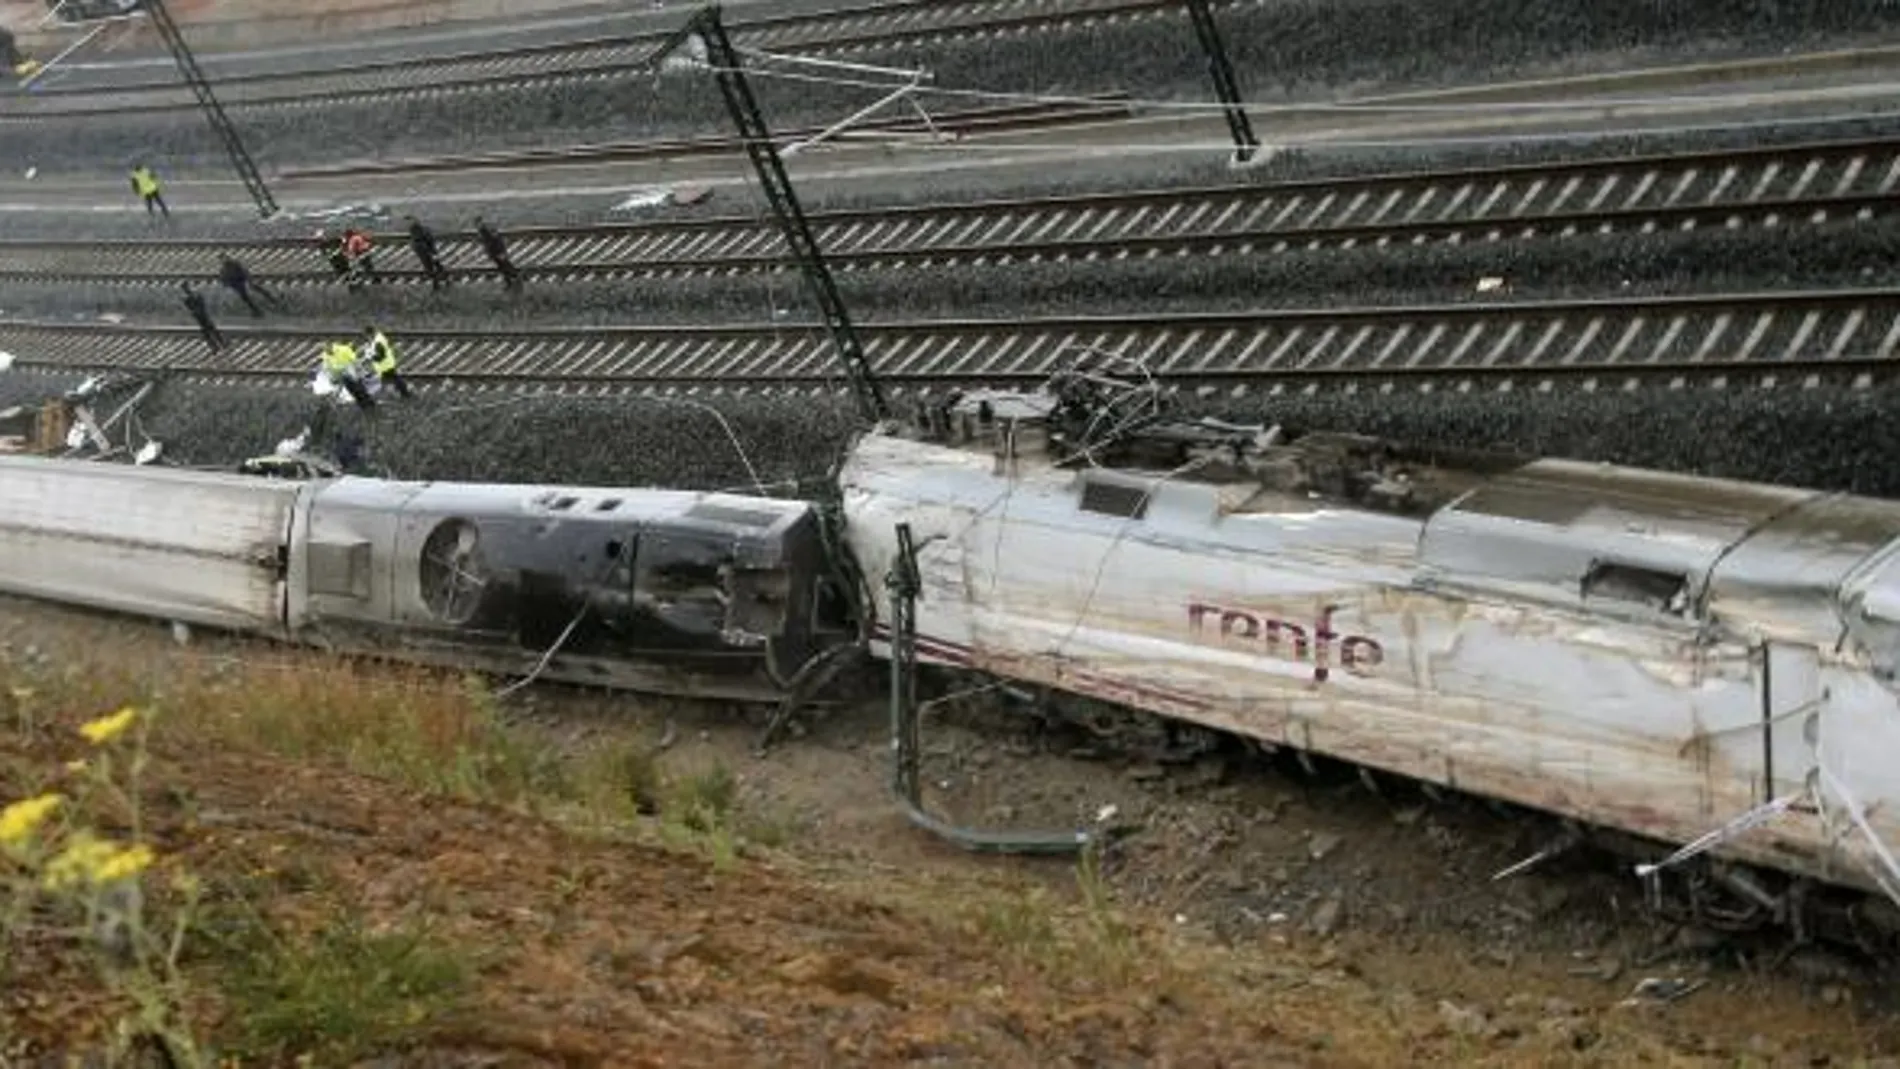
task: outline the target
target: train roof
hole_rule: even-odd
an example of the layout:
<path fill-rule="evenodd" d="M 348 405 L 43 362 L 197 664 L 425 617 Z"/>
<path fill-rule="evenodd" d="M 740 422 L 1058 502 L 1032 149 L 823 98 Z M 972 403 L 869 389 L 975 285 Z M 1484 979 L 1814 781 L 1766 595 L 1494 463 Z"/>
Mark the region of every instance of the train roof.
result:
<path fill-rule="evenodd" d="M 999 449 L 1012 449 L 1027 462 L 1013 469 L 1044 489 L 1067 486 L 1082 511 L 1099 484 L 1145 488 L 1156 531 L 1178 536 L 1198 522 L 1206 538 L 1242 551 L 1285 553 L 1327 568 L 1341 564 L 1404 568 L 1416 582 L 1491 596 L 1584 607 L 1695 627 L 1712 620 L 1750 635 L 1833 645 L 1844 633 L 1895 620 L 1894 658 L 1900 659 L 1900 564 L 1900 502 L 1773 485 L 1583 462 L 1422 448 L 1368 436 L 1333 434 L 1290 435 L 1277 428 L 1154 419 L 1110 442 L 1083 440 L 1092 423 L 1072 416 L 1065 424 L 1059 395 L 971 394 L 945 406 L 934 425 L 885 429 L 890 442 L 917 437 L 969 454 L 968 476 L 986 477 Z M 872 448 L 862 455 L 881 465 L 904 465 L 903 453 Z"/>

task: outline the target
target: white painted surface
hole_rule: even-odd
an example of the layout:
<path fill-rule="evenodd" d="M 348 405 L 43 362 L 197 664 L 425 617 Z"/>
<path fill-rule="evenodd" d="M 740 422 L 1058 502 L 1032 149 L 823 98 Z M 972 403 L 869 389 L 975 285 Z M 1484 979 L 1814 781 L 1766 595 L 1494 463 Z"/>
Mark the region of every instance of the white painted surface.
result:
<path fill-rule="evenodd" d="M 269 563 L 286 542 L 300 485 L 239 476 L 31 458 L 0 458 L 0 589 L 13 593 L 224 628 L 278 632 L 284 622 L 285 592 Z"/>
<path fill-rule="evenodd" d="M 1524 597 L 1522 581 L 1487 591 L 1476 581 L 1436 588 L 1416 584 L 1422 521 L 1295 498 L 1256 497 L 1242 513 L 1214 508 L 1215 487 L 1173 483 L 1138 521 L 1079 509 L 1079 474 L 1022 461 L 1020 479 L 1003 479 L 992 456 L 874 435 L 857 444 L 842 476 L 851 538 L 888 620 L 882 577 L 894 559 L 894 524 L 907 520 L 921 549 L 920 653 L 1668 840 L 1685 843 L 1775 796 L 1803 791 L 1816 767 L 1796 709 L 1818 711 L 1824 754 L 1887 841 L 1900 841 L 1900 820 L 1884 815 L 1900 801 L 1900 707 L 1857 652 L 1809 644 L 1776 647 L 1768 681 L 1753 628 L 1715 621 L 1604 611 L 1580 598 Z M 1730 854 L 1870 886 L 1871 840 L 1836 853 L 1818 815 L 1800 809 L 1724 845 Z M 1711 484 L 1706 505 L 1670 502 L 1690 528 L 1727 508 L 1773 505 L 1775 494 Z M 1719 539 L 1684 560 L 1703 559 L 1700 587 L 1725 550 Z M 1654 487 L 1651 473 L 1628 472 L 1630 487 Z M 1577 514 L 1588 519 L 1607 508 L 1583 500 Z M 1833 698 L 1814 706 L 1822 686 Z"/>

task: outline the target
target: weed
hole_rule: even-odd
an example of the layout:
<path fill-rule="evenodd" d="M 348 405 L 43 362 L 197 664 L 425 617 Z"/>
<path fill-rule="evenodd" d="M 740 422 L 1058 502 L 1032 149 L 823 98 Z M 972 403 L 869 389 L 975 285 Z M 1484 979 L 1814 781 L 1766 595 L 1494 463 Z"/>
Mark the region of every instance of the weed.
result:
<path fill-rule="evenodd" d="M 966 923 L 974 932 L 1012 955 L 1032 964 L 1043 964 L 1050 960 L 1062 943 L 1055 906 L 1041 888 L 1032 887 L 1019 894 L 1000 894 L 982 898 L 966 906 Z"/>
<path fill-rule="evenodd" d="M 327 1064 L 342 1064 L 415 1036 L 416 1032 L 458 1008 L 469 989 L 473 964 L 419 926 L 377 933 L 366 931 L 357 915 L 333 917 L 326 927 L 308 936 L 286 941 L 253 916 L 232 925 L 220 955 L 229 964 L 221 973 L 221 987 L 234 1014 L 241 1054 L 275 1058 L 294 1051 Z"/>
<path fill-rule="evenodd" d="M 201 1066 L 205 1060 L 185 1020 L 186 984 L 179 965 L 184 943 L 196 917 L 200 890 L 196 876 L 174 866 L 169 895 L 149 895 L 144 876 L 160 859 L 145 835 L 140 787 L 147 763 L 150 710 L 128 706 L 80 725 L 79 734 L 94 747 L 90 756 L 67 764 L 73 787 L 65 792 L 43 789 L 0 808 L 0 951 L 0 965 L 11 964 L 13 947 L 30 937 L 31 921 L 52 920 L 58 933 L 90 949 L 98 977 L 124 1008 L 113 1023 L 110 1056 L 118 1057 L 137 1045 L 159 1045 L 174 1065 Z M 130 826 L 123 839 L 100 831 L 97 809 L 111 808 L 113 823 Z"/>
<path fill-rule="evenodd" d="M 1116 981 L 1131 975 L 1137 965 L 1134 931 L 1113 904 L 1111 890 L 1102 871 L 1100 849 L 1092 843 L 1082 851 L 1076 866 L 1076 880 L 1086 920 L 1086 940 L 1081 949 L 1095 971 L 1105 980 Z"/>

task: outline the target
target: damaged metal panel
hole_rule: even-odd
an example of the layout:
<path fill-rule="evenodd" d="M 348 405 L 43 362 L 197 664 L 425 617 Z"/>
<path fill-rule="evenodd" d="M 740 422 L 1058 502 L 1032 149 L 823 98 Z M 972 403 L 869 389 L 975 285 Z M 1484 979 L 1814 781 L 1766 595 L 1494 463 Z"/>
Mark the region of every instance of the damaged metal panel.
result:
<path fill-rule="evenodd" d="M 286 626 L 286 586 L 292 518 L 302 487 L 222 474 L 19 457 L 0 459 L 0 588 L 8 592 L 210 626 L 281 634 Z"/>
<path fill-rule="evenodd" d="M 1766 521 L 1719 561 L 1709 580 L 1708 612 L 1733 631 L 1755 639 L 1805 643 L 1828 648 L 1839 642 L 1844 624 L 1838 593 L 1843 583 L 1877 553 L 1900 538 L 1900 502 L 1836 495 L 1819 495 Z"/>
<path fill-rule="evenodd" d="M 1559 461 L 1539 461 L 1481 486 L 1431 518 L 1421 545 L 1421 563 L 1429 573 L 1454 583 L 1480 585 L 1522 597 L 1566 603 L 1602 602 L 1605 611 L 1634 611 L 1690 618 L 1699 605 L 1711 566 L 1753 529 L 1816 495 L 1812 492 Z"/>
<path fill-rule="evenodd" d="M 1567 606 L 1476 589 L 1451 591 L 1418 585 L 1421 521 L 1313 498 L 1252 494 L 1246 511 L 1154 510 L 1170 491 L 1210 490 L 1153 476 L 1150 503 L 1138 518 L 1083 508 L 1084 479 L 1071 472 L 1023 462 L 1012 480 L 971 452 L 886 437 L 859 442 L 842 474 L 852 542 L 872 575 L 888 565 L 893 521 L 906 519 L 918 535 L 925 592 L 918 605 L 922 654 L 1655 836 L 1682 841 L 1754 803 L 1766 752 L 1759 731 L 1762 698 L 1747 643 L 1710 636 L 1693 620 L 1601 610 L 1571 592 Z M 1475 514 L 1528 545 L 1533 517 L 1555 536 L 1555 558 L 1580 582 L 1590 571 L 1586 541 L 1621 534 L 1625 558 L 1678 566 L 1699 576 L 1755 520 L 1787 505 L 1784 495 L 1728 495 L 1718 503 L 1689 499 L 1644 513 L 1661 550 L 1626 540 L 1650 484 L 1587 508 L 1561 490 L 1560 470 L 1467 500 L 1490 508 Z M 1546 579 L 1555 569 L 1540 564 L 1514 574 Z M 1746 734 L 1732 745 L 1725 729 L 1740 725 Z"/>
<path fill-rule="evenodd" d="M 352 601 L 312 593 L 332 642 L 369 641 L 370 634 L 388 634 L 409 653 L 450 659 L 454 650 L 523 673 L 542 662 L 545 677 L 607 683 L 636 678 L 648 689 L 700 694 L 732 685 L 734 676 L 762 685 L 789 675 L 826 644 L 843 638 L 842 622 L 818 620 L 819 583 L 828 574 L 815 511 L 806 503 L 673 491 L 435 483 L 402 485 L 343 479 L 319 494 L 313 511 L 312 544 L 362 538 L 371 544 L 371 597 Z"/>

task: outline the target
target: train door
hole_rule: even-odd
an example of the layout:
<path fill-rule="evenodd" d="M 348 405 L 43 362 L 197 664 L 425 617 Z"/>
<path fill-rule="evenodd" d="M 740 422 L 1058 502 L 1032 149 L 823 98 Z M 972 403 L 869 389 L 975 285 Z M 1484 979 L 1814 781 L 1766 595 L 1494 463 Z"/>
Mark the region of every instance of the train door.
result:
<path fill-rule="evenodd" d="M 1814 746 L 1818 739 L 1825 692 L 1819 650 L 1812 646 L 1769 641 L 1762 649 L 1762 748 L 1761 803 L 1804 792 L 1814 763 Z"/>

